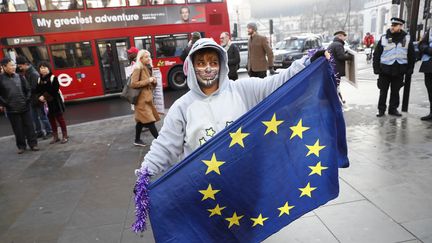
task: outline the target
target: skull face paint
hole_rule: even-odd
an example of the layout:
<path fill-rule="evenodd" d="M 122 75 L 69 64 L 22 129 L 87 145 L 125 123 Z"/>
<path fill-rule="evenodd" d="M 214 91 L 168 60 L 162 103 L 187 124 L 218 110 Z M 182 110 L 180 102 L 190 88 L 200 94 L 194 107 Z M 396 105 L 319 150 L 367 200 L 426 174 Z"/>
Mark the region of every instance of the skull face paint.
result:
<path fill-rule="evenodd" d="M 193 56 L 194 69 L 198 83 L 202 87 L 211 87 L 218 83 L 219 77 L 220 66 L 219 61 L 219 57 L 217 51 L 213 50 L 205 50 L 202 52 L 198 52 Z"/>

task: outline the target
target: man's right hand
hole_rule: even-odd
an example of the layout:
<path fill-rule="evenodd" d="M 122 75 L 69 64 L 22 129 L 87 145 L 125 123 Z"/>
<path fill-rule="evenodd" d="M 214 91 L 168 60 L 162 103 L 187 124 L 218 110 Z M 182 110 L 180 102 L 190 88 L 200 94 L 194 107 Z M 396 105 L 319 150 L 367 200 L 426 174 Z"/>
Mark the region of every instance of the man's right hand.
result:
<path fill-rule="evenodd" d="M 0 112 L 3 112 L 4 111 L 4 107 L 2 106 L 0 106 Z"/>

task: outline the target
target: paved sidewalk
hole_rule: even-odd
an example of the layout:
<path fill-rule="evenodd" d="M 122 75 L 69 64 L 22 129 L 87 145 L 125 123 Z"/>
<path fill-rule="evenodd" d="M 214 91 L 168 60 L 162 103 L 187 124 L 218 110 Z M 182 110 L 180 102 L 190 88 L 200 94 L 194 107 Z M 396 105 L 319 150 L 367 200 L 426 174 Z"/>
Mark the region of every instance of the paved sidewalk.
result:
<path fill-rule="evenodd" d="M 133 147 L 134 125 L 132 115 L 105 120 L 70 126 L 70 143 L 50 145 L 48 140 L 40 142 L 41 152 L 26 151 L 23 155 L 17 155 L 13 137 L 0 138 L 0 216 L 0 242 L 10 243 L 43 242 L 86 242 L 141 242 L 150 243 L 154 242 L 151 231 L 145 232 L 142 236 L 131 233 L 130 226 L 133 220 L 133 210 L 132 189 L 135 179 L 133 171 L 149 148 Z M 389 117 L 375 118 L 378 94 L 373 76 L 366 78 L 369 74 L 364 72 L 358 90 L 344 83 L 341 87 L 347 102 L 345 109 L 349 155 L 351 168 L 340 170 L 341 195 L 326 205 L 309 213 L 269 238 L 264 242 L 378 242 L 432 242 L 432 122 L 419 121 L 419 117 L 427 114 L 428 110 L 422 76 L 414 78 L 412 88 L 412 100 L 409 113 L 404 113 L 402 118 Z M 151 143 L 152 137 L 148 132 L 144 132 L 145 143 Z"/>

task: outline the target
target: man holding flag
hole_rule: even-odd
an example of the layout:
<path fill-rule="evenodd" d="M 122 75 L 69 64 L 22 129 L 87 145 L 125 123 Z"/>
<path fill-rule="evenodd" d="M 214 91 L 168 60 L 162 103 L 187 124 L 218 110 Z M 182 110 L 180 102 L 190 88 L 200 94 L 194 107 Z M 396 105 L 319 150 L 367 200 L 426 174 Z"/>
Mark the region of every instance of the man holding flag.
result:
<path fill-rule="evenodd" d="M 307 56 L 295 61 L 290 67 L 279 74 L 263 79 L 253 78 L 241 79 L 233 82 L 228 79 L 227 55 L 225 50 L 211 39 L 200 39 L 193 46 L 185 62 L 187 69 L 188 85 L 191 90 L 174 103 L 166 117 L 158 139 L 154 140 L 140 168 L 135 172 L 139 177 L 136 188 L 137 215 L 138 219 L 134 226 L 135 231 L 141 230 L 146 226 L 143 217 L 147 214 L 148 206 L 145 196 L 150 195 L 150 213 L 155 237 L 158 242 L 196 242 L 208 240 L 218 242 L 256 241 L 264 239 L 303 214 L 336 197 L 338 192 L 337 173 L 337 166 L 347 166 L 345 133 L 343 120 L 334 82 L 326 88 L 325 96 L 321 103 L 317 102 L 322 112 L 321 116 L 330 127 L 324 133 L 326 145 L 320 142 L 320 127 L 313 128 L 304 124 L 294 101 L 290 101 L 291 105 L 290 109 L 281 108 L 269 98 L 264 99 L 307 66 L 311 61 Z M 284 178 L 296 178 L 307 170 L 313 170 L 309 174 L 319 180 L 323 171 L 329 168 L 331 179 L 325 177 L 323 186 L 318 188 L 313 179 L 295 189 L 280 187 L 279 183 L 295 183 L 290 181 L 283 182 Z M 301 192 L 300 198 L 311 197 L 314 189 L 326 195 L 317 201 L 307 201 L 288 217 L 293 206 L 284 198 Z M 301 149 L 308 149 L 307 159 L 320 158 L 320 151 L 326 147 L 330 147 L 324 152 L 326 161 L 308 161 L 310 167 L 300 162 L 302 168 L 293 168 L 291 159 L 304 161 L 306 159 L 289 153 Z M 162 172 L 184 158 L 185 159 L 148 188 L 144 188 L 147 175 L 153 176 Z M 300 93 L 292 96 L 298 98 L 301 92 L 318 92 L 312 96 L 322 97 L 321 91 L 305 85 Z M 311 115 L 306 115 L 307 123 L 320 125 L 324 122 L 317 122 Z M 279 126 L 287 128 L 292 134 L 284 133 L 277 138 Z M 279 221 L 273 214 L 267 207 L 278 208 Z M 279 205 L 269 205 L 267 199 L 273 200 L 280 199 Z M 281 145 L 286 149 L 274 151 L 273 143 Z M 255 189 L 249 192 L 243 188 L 247 184 Z M 259 231 L 267 220 L 272 223 L 267 224 L 265 230 Z M 325 53 L 317 51 L 312 60 Z M 256 125 L 256 119 L 263 119 L 260 127 Z M 261 141 L 259 145 L 249 143 L 250 140 Z M 243 223 L 248 216 L 251 225 Z M 305 144 L 298 143 L 305 136 Z M 289 145 L 290 140 L 297 141 L 294 145 Z M 217 193 L 225 194 L 219 199 Z M 309 136 L 304 135 L 310 129 Z M 276 93 L 284 92 L 281 88 Z M 260 131 L 264 125 L 264 131 Z"/>

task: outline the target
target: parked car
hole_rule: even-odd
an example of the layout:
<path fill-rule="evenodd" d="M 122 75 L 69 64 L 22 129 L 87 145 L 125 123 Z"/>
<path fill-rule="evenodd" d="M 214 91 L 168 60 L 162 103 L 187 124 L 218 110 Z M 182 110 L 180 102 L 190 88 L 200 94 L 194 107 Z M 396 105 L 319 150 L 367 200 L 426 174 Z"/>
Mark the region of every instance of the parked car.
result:
<path fill-rule="evenodd" d="M 276 44 L 273 51 L 274 55 L 274 66 L 277 70 L 277 68 L 287 68 L 291 65 L 294 60 L 299 59 L 306 54 L 309 49 L 323 48 L 321 37 L 317 35 L 300 35 L 296 36 L 289 37 L 280 42 Z"/>
<path fill-rule="evenodd" d="M 236 40 L 232 41 L 232 44 L 234 44 L 239 48 L 240 56 L 240 68 L 246 68 L 248 56 L 248 41 L 247 39 L 245 40 Z"/>

